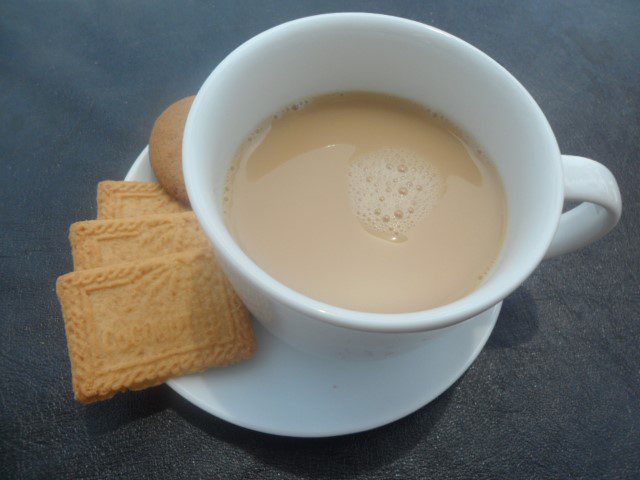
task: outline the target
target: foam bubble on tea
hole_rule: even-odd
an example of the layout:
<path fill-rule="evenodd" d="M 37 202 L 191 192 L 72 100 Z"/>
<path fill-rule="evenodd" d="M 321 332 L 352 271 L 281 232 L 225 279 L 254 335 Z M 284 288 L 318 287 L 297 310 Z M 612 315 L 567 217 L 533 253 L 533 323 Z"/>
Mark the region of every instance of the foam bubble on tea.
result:
<path fill-rule="evenodd" d="M 411 228 L 425 217 L 438 201 L 441 191 L 442 181 L 436 167 L 424 157 L 413 151 L 397 147 L 380 149 L 357 156 L 351 163 L 349 170 L 349 196 L 352 209 L 365 228 L 385 239 L 392 241 L 405 241 Z"/>

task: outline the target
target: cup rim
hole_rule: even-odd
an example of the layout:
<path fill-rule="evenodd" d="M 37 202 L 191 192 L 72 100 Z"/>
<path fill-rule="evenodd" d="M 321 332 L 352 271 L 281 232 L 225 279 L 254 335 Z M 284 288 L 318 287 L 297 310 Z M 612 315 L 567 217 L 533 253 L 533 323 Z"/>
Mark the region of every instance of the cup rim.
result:
<path fill-rule="evenodd" d="M 217 253 L 237 269 L 255 287 L 290 308 L 312 318 L 338 326 L 361 331 L 395 333 L 424 331 L 444 328 L 468 319 L 492 307 L 514 291 L 533 271 L 544 257 L 552 240 L 558 225 L 563 204 L 563 174 L 560 162 L 560 153 L 556 138 L 543 112 L 528 91 L 504 67 L 480 50 L 456 36 L 431 26 L 404 18 L 372 13 L 347 12 L 316 15 L 297 19 L 273 27 L 251 38 L 232 51 L 211 73 L 200 88 L 188 115 L 183 138 L 183 171 L 187 192 L 194 212 L 201 226 L 214 246 Z M 194 138 L 195 125 L 204 107 L 204 92 L 209 90 L 215 76 L 222 74 L 232 60 L 248 51 L 260 48 L 262 44 L 285 34 L 290 30 L 324 22 L 328 24 L 346 20 L 393 23 L 403 28 L 412 29 L 450 43 L 483 58 L 485 62 L 513 83 L 535 113 L 535 120 L 541 124 L 559 161 L 554 162 L 556 185 L 555 211 L 549 214 L 550 220 L 545 231 L 540 233 L 536 254 L 530 256 L 530 261 L 512 274 L 512 280 L 507 287 L 493 290 L 482 298 L 472 304 L 465 305 L 464 301 L 477 290 L 453 302 L 427 310 L 402 313 L 378 313 L 357 311 L 331 305 L 314 299 L 296 291 L 273 278 L 244 253 L 228 231 L 221 218 L 217 218 L 206 214 L 203 196 L 199 194 L 197 185 L 198 171 L 190 160 L 195 155 Z"/>

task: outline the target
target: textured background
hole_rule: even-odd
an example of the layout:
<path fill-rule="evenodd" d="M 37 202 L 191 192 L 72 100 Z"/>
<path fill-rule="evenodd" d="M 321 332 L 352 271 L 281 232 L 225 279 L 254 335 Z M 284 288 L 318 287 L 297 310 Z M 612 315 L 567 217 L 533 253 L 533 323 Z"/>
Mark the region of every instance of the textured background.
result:
<path fill-rule="evenodd" d="M 640 5 L 639 0 L 526 2 L 507 1 L 393 2 L 286 1 L 216 2 L 31 2 L 2 0 L 0 8 L 0 478 L 214 477 L 231 478 L 638 478 L 640 474 L 640 102 Z M 324 440 L 285 439 L 246 431 L 202 413 L 164 386 L 87 407 L 73 403 L 64 330 L 54 290 L 55 277 L 73 268 L 66 234 L 73 221 L 95 217 L 95 190 L 98 180 L 122 178 L 146 142 L 154 119 L 171 101 L 195 92 L 212 68 L 245 39 L 284 21 L 311 14 L 345 10 L 382 12 L 415 19 L 444 29 L 474 44 L 505 66 L 528 88 L 548 117 L 563 152 L 591 157 L 606 164 L 619 180 L 624 206 L 622 222 L 605 240 L 574 254 L 543 263 L 530 279 L 507 300 L 490 342 L 466 375 L 436 401 L 400 422 L 363 434 Z"/>

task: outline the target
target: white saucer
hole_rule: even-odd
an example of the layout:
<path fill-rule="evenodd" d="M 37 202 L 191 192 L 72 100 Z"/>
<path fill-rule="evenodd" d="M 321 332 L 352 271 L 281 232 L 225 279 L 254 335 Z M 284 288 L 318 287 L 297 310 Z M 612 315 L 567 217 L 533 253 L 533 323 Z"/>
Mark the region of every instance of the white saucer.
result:
<path fill-rule="evenodd" d="M 421 348 L 400 356 L 374 361 L 351 361 L 329 360 L 305 354 L 290 347 L 266 331 L 258 322 L 254 322 L 259 351 L 253 360 L 228 368 L 218 369 L 170 380 L 168 385 L 190 402 L 211 414 L 234 424 L 265 433 L 298 437 L 325 437 L 359 432 L 381 426 L 406 416 L 432 401 L 453 384 L 466 370 L 480 353 L 494 326 L 501 307 L 501 303 L 481 315 L 450 329 Z M 133 165 L 124 179 L 132 181 L 156 181 L 149 162 L 147 146 Z"/>

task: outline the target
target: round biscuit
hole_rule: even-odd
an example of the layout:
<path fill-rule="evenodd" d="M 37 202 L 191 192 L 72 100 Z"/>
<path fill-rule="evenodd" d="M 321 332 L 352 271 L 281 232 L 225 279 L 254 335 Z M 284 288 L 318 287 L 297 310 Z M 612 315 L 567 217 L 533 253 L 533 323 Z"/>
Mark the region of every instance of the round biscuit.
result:
<path fill-rule="evenodd" d="M 176 102 L 163 111 L 154 124 L 149 141 L 149 153 L 151 165 L 160 184 L 174 198 L 185 203 L 190 203 L 186 191 L 182 169 L 182 143 L 184 128 L 189 111 L 195 97 L 191 95 Z"/>

